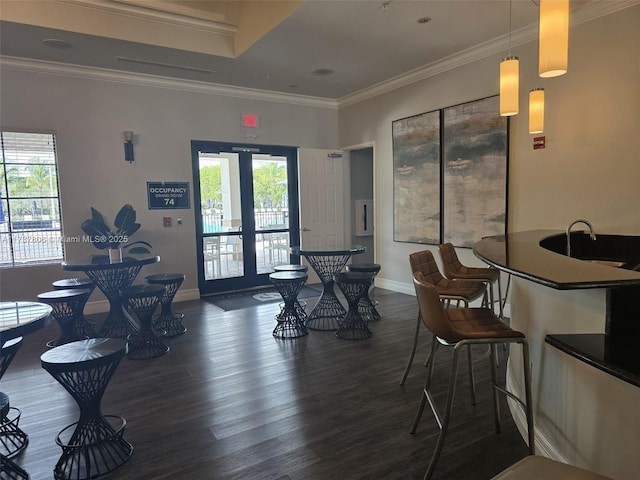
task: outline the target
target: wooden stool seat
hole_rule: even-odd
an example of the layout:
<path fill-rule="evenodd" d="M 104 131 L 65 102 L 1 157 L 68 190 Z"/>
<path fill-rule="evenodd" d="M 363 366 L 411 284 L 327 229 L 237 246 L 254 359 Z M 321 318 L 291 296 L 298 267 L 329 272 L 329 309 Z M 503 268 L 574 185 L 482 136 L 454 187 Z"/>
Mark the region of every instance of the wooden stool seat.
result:
<path fill-rule="evenodd" d="M 72 289 L 87 289 L 92 291 L 95 287 L 95 283 L 91 279 L 87 277 L 76 277 L 74 278 L 67 278 L 59 280 L 52 282 L 52 286 L 57 290 Z"/>
<path fill-rule="evenodd" d="M 276 272 L 289 271 L 308 272 L 308 267 L 303 265 L 295 264 L 289 264 L 285 265 L 280 265 L 274 266 L 274 271 Z"/>

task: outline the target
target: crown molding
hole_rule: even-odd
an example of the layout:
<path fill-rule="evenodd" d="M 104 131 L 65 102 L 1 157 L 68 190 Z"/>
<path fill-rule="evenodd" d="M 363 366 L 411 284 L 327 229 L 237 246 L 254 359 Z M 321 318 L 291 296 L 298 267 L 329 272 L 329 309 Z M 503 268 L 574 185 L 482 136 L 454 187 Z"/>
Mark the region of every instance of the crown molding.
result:
<path fill-rule="evenodd" d="M 115 15 L 125 15 L 137 18 L 166 24 L 203 30 L 222 35 L 233 36 L 237 31 L 237 26 L 225 21 L 222 17 L 215 15 L 208 15 L 202 11 L 194 11 L 177 3 L 172 9 L 164 8 L 166 2 L 159 1 L 155 2 L 148 2 L 120 0 L 56 0 L 62 4 L 66 4 L 70 6 Z"/>
<path fill-rule="evenodd" d="M 0 56 L 0 69 L 23 71 L 34 73 L 80 78 L 126 84 L 170 89 L 198 93 L 240 98 L 245 99 L 321 108 L 338 109 L 336 100 L 324 98 L 283 93 L 256 89 L 236 87 L 212 83 L 177 79 L 167 77 L 125 72 L 99 68 L 73 65 L 61 63 L 4 56 Z"/>
<path fill-rule="evenodd" d="M 354 93 L 337 99 L 338 108 L 343 108 L 400 88 L 429 78 L 490 56 L 505 52 L 509 46 L 509 35 L 507 34 L 489 41 L 478 45 L 432 63 L 415 69 L 390 79 Z M 640 0 L 624 0 L 622 1 L 595 1 L 571 15 L 571 26 L 576 26 L 639 4 Z M 537 40 L 537 25 L 529 25 L 511 33 L 511 47 L 517 46 Z"/>

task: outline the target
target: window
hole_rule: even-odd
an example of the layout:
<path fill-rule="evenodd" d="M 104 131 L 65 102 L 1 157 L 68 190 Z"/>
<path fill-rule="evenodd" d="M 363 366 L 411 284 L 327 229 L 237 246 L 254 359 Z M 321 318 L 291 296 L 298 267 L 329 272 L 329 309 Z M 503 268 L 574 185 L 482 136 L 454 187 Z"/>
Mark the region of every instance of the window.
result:
<path fill-rule="evenodd" d="M 0 166 L 0 262 L 0 269 L 14 266 L 61 261 L 63 257 L 60 206 L 58 191 L 58 180 L 55 138 L 52 133 L 36 133 L 1 131 L 0 136 L 2 155 Z"/>

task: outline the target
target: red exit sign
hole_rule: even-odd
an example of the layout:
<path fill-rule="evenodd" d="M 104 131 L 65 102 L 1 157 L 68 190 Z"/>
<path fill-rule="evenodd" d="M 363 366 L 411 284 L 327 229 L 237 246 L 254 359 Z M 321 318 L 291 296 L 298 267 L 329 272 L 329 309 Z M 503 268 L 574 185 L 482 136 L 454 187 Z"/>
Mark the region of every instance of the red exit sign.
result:
<path fill-rule="evenodd" d="M 243 114 L 242 117 L 242 126 L 245 127 L 258 127 L 258 117 L 257 115 L 249 114 Z"/>

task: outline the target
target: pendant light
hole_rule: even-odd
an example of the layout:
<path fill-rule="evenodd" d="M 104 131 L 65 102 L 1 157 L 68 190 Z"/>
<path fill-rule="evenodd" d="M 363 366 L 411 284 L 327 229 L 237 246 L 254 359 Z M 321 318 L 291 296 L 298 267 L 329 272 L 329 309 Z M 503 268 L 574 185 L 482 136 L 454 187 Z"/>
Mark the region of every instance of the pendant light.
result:
<path fill-rule="evenodd" d="M 544 111 L 545 105 L 544 88 L 535 88 L 529 91 L 529 133 L 534 134 L 543 132 L 544 128 Z"/>
<path fill-rule="evenodd" d="M 510 7 L 509 16 L 509 55 L 502 60 L 500 64 L 500 116 L 509 116 L 516 115 L 519 110 L 519 58 L 516 56 L 511 56 L 511 0 L 508 7 Z"/>
<path fill-rule="evenodd" d="M 560 76 L 567 72 L 568 58 L 569 7 L 569 0 L 540 0 L 539 15 L 539 76 L 545 78 Z"/>

